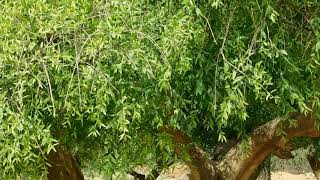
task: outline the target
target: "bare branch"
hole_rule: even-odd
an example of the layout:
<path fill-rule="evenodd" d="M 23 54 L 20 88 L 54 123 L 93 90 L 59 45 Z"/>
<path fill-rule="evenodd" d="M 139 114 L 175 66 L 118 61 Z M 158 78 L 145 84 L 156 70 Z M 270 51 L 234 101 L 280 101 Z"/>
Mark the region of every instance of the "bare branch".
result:
<path fill-rule="evenodd" d="M 52 102 L 53 113 L 53 117 L 55 117 L 56 114 L 55 109 L 55 105 L 53 96 L 51 84 L 49 75 L 47 69 L 46 64 L 43 62 L 42 64 L 46 77 L 48 83 L 49 91 L 48 89 L 50 96 L 50 98 Z"/>

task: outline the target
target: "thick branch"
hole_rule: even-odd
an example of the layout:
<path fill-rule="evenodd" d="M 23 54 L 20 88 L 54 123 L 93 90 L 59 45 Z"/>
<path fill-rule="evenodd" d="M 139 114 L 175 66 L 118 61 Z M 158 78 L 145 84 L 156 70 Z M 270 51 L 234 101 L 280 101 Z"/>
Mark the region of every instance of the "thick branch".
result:
<path fill-rule="evenodd" d="M 310 137 L 320 137 L 320 131 L 314 126 L 315 120 L 310 114 L 306 116 L 298 113 L 291 113 L 291 118 L 297 120 L 297 127 L 289 127 L 288 121 L 283 117 L 275 119 L 261 126 L 255 130 L 251 135 L 251 140 L 250 147 L 247 153 L 240 150 L 240 143 L 231 149 L 226 155 L 222 161 L 218 164 L 219 173 L 222 177 L 222 179 L 235 180 L 244 180 L 248 179 L 261 162 L 270 154 L 280 149 L 284 148 L 291 139 L 291 138 L 299 136 Z M 286 136 L 278 135 L 281 131 L 286 133 Z"/>
<path fill-rule="evenodd" d="M 186 145 L 187 145 L 188 150 L 187 148 L 188 153 L 192 159 L 191 162 L 187 162 L 187 163 L 191 170 L 193 180 L 211 180 L 218 179 L 214 165 L 213 161 L 210 160 L 207 155 L 203 150 L 197 146 L 193 144 L 191 144 L 191 139 L 185 134 L 180 130 L 176 129 L 168 128 L 167 129 L 163 129 L 163 131 L 171 135 L 172 135 L 173 141 L 177 146 L 175 150 L 176 154 L 180 156 L 181 150 L 181 144 Z"/>

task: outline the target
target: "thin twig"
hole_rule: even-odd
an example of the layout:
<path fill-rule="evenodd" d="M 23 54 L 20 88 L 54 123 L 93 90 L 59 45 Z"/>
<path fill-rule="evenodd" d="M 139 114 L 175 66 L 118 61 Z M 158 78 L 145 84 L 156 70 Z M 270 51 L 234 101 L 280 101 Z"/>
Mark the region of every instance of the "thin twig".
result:
<path fill-rule="evenodd" d="M 259 10 L 261 13 L 262 15 L 263 13 L 263 12 L 259 4 L 258 0 L 256 0 L 257 5 Z"/>
<path fill-rule="evenodd" d="M 242 71 L 227 60 L 226 59 L 222 53 L 222 56 L 225 62 L 226 62 L 231 66 L 234 68 L 240 73 L 246 77 L 247 77 L 249 76 Z M 266 91 L 267 94 L 270 95 L 271 98 L 275 98 L 266 88 L 259 83 L 258 82 L 259 87 L 263 89 L 265 91 Z"/>
<path fill-rule="evenodd" d="M 76 60 L 76 66 L 77 72 L 78 86 L 78 90 L 79 98 L 80 110 L 82 106 L 81 88 L 80 78 L 79 65 L 79 58 L 80 58 L 78 54 L 77 44 L 75 42 L 75 46 Z"/>
<path fill-rule="evenodd" d="M 44 70 L 47 80 L 49 88 L 50 100 L 51 98 L 53 109 L 53 116 L 54 118 L 56 114 L 55 111 L 55 107 L 54 100 L 53 96 L 52 89 L 49 76 L 46 66 L 43 61 L 42 63 L 42 67 L 43 65 Z"/>
<path fill-rule="evenodd" d="M 144 37 L 150 41 L 156 48 L 160 53 L 161 54 L 161 58 L 167 62 L 168 64 L 168 60 L 164 57 L 166 57 L 166 55 L 159 46 L 153 38 L 147 34 L 140 31 L 133 30 L 129 30 L 128 32 L 132 32 L 136 33 L 139 37 L 139 35 Z"/>
<path fill-rule="evenodd" d="M 259 25 L 255 32 L 251 41 L 251 43 L 249 47 L 249 48 L 245 54 L 245 57 L 247 55 L 249 56 L 245 58 L 249 58 L 251 55 L 255 54 L 250 52 L 252 51 L 254 46 L 255 46 L 256 42 L 256 40 L 258 33 L 260 29 L 260 27 Z"/>
<path fill-rule="evenodd" d="M 48 87 L 49 87 L 48 91 L 50 95 L 50 98 L 52 103 L 53 113 L 53 117 L 57 116 L 56 115 L 55 109 L 55 105 L 53 96 L 51 84 L 50 79 L 48 72 L 47 67 L 43 60 L 43 58 L 41 63 L 43 67 L 46 77 L 48 83 Z M 53 36 L 51 36 L 49 42 L 46 37 L 45 39 L 46 39 L 46 47 L 47 49 L 52 42 L 53 38 Z"/>
<path fill-rule="evenodd" d="M 82 51 L 84 47 L 87 43 L 90 38 L 91 40 L 91 36 L 92 36 L 98 31 L 96 31 L 94 32 L 93 33 L 88 35 L 88 36 L 81 47 L 79 53 L 76 52 L 76 56 L 75 60 L 76 60 L 73 70 L 70 80 L 68 84 L 67 92 L 64 102 L 66 103 L 68 98 L 71 86 L 71 84 L 73 80 L 74 75 L 77 68 L 78 75 L 79 73 L 79 69 L 78 64 L 79 66 L 79 60 L 81 56 Z"/>
<path fill-rule="evenodd" d="M 86 64 L 92 67 L 96 72 L 100 73 L 103 78 L 104 78 L 106 82 L 110 84 L 113 89 L 118 93 L 120 92 L 115 88 L 116 87 L 112 85 L 112 84 L 102 72 L 91 64 L 86 62 L 83 63 Z"/>
<path fill-rule="evenodd" d="M 217 43 L 217 41 L 215 37 L 212 29 L 209 21 L 207 17 L 203 15 L 201 16 L 205 19 L 211 33 L 211 35 L 215 43 L 216 45 Z"/>
<path fill-rule="evenodd" d="M 215 73 L 215 81 L 214 94 L 215 98 L 214 99 L 214 117 L 215 117 L 217 105 L 217 78 L 218 68 L 219 58 L 220 54 L 225 60 L 224 56 L 223 51 L 227 38 L 229 32 L 230 26 L 233 16 L 234 11 L 235 10 L 231 11 L 228 22 L 226 28 L 224 36 L 223 42 L 218 54 L 217 59 Z"/>
<path fill-rule="evenodd" d="M 271 45 L 277 50 L 279 54 L 281 54 L 282 57 L 293 67 L 298 71 L 301 71 L 301 69 L 300 69 L 290 62 L 283 54 L 284 53 L 280 53 L 282 52 L 273 44 L 271 40 L 270 41 Z"/>
<path fill-rule="evenodd" d="M 215 117 L 217 102 L 217 76 L 218 70 L 219 56 L 221 56 L 223 60 L 227 63 L 237 71 L 246 77 L 248 77 L 248 75 L 247 75 L 237 67 L 228 61 L 225 56 L 223 51 L 224 51 L 225 44 L 228 36 L 230 25 L 232 20 L 233 14 L 234 11 L 232 11 L 229 16 L 230 17 L 227 24 L 226 28 L 222 45 L 217 56 L 217 63 L 215 73 L 215 92 L 214 107 L 215 105 L 214 111 L 214 115 Z M 251 52 L 255 43 L 258 32 L 260 28 L 257 28 L 253 37 L 250 45 L 249 48 L 246 53 L 248 56 L 249 57 L 252 55 Z M 258 82 L 259 87 L 263 89 L 271 98 L 275 98 L 264 86 L 259 83 Z M 269 37 L 269 34 L 268 35 Z"/>

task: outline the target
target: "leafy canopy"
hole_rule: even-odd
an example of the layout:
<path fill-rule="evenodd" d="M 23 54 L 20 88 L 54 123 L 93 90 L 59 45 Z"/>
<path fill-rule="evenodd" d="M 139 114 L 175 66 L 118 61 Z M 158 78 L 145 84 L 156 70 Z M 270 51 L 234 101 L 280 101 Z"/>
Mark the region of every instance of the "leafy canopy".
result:
<path fill-rule="evenodd" d="M 18 173 L 40 175 L 45 171 L 45 157 L 57 142 L 65 144 L 79 155 L 84 167 L 109 173 L 116 171 L 127 171 L 140 164 L 149 165 L 154 168 L 172 162 L 174 155 L 170 136 L 161 130 L 165 127 L 172 127 L 181 129 L 187 133 L 198 143 L 208 149 L 212 149 L 218 141 L 225 141 L 229 138 L 244 137 L 252 128 L 264 123 L 276 116 L 295 111 L 306 113 L 314 109 L 319 109 L 320 73 L 319 51 L 320 47 L 320 2 L 301 0 L 242 0 L 238 1 L 202 0 L 157 1 L 153 0 L 112 0 L 108 1 L 64 0 L 59 1 L 49 0 L 1 0 L 0 6 L 0 176 L 6 177 L 18 175 Z"/>

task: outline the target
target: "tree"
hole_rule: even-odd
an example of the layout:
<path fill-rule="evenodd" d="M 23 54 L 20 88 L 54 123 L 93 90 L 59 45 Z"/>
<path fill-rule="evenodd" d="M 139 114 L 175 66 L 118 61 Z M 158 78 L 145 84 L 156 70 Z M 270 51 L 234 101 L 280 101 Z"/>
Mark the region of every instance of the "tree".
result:
<path fill-rule="evenodd" d="M 117 172 L 131 172 L 136 166 L 143 165 L 151 167 L 156 172 L 178 159 L 182 159 L 199 172 L 201 179 L 223 178 L 228 179 L 246 179 L 270 153 L 281 152 L 295 136 L 319 137 L 318 120 L 320 85 L 319 51 L 320 47 L 320 1 L 268 0 L 225 1 L 219 0 L 182 0 L 178 1 L 130 0 L 93 1 L 79 0 L 44 1 L 36 0 L 8 1 L 4 0 L 0 4 L 0 106 L 0 161 L 1 177 L 12 178 L 19 176 L 47 176 L 52 179 L 57 173 L 76 178 L 83 177 L 79 169 L 107 174 Z M 238 142 L 224 154 L 219 145 L 233 139 Z M 317 148 L 318 140 L 300 140 L 295 144 L 306 141 Z M 63 164 L 65 168 L 60 170 L 57 165 Z"/>

